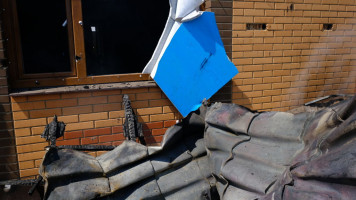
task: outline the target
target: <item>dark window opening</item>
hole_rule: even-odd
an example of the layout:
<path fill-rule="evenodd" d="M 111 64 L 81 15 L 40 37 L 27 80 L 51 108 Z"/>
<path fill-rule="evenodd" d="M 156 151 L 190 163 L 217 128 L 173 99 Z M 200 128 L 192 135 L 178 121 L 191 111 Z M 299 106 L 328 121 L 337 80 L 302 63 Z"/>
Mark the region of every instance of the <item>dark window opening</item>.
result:
<path fill-rule="evenodd" d="M 246 29 L 249 30 L 266 30 L 266 26 L 267 27 L 265 23 L 250 23 L 246 24 Z"/>
<path fill-rule="evenodd" d="M 333 24 L 323 24 L 323 30 L 332 30 L 333 28 Z"/>
<path fill-rule="evenodd" d="M 20 32 L 20 38 L 22 53 L 22 65 L 24 74 L 63 72 L 67 72 L 71 71 L 69 53 L 68 31 L 66 21 L 67 20 L 66 13 L 66 6 L 64 0 L 36 0 L 32 1 L 26 0 L 17 0 L 17 5 L 18 21 Z"/>
<path fill-rule="evenodd" d="M 159 0 L 152 3 L 152 1 L 140 1 L 139 3 L 131 0 L 82 0 L 83 21 L 85 45 L 87 75 L 91 76 L 96 75 L 131 73 L 141 72 L 151 57 L 162 33 L 169 13 L 169 4 L 167 0 Z"/>

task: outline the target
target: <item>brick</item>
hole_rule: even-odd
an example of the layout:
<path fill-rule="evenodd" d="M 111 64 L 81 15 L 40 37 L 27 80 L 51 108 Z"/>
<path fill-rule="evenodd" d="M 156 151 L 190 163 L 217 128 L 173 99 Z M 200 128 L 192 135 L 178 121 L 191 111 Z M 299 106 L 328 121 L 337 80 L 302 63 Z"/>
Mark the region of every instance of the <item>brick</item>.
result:
<path fill-rule="evenodd" d="M 94 91 L 92 92 L 92 96 L 105 96 L 114 95 L 121 94 L 121 90 L 103 90 L 99 91 Z"/>
<path fill-rule="evenodd" d="M 158 143 L 162 141 L 163 137 L 164 136 L 154 136 L 156 137 L 151 137 L 145 138 L 145 140 L 147 144 Z"/>
<path fill-rule="evenodd" d="M 253 91 L 263 90 L 267 90 L 272 88 L 271 84 L 255 84 L 257 85 L 253 85 Z"/>
<path fill-rule="evenodd" d="M 106 112 L 99 112 L 101 113 L 96 113 L 84 114 L 80 114 L 79 117 L 79 121 L 92 121 L 99 120 L 108 119 L 108 113 Z"/>
<path fill-rule="evenodd" d="M 14 121 L 14 127 L 17 128 L 23 128 L 28 127 L 39 126 L 43 125 L 43 126 L 47 124 L 47 122 L 46 118 L 41 118 L 37 119 L 33 119 L 25 120 Z"/>
<path fill-rule="evenodd" d="M 75 123 L 71 123 L 66 125 L 66 131 L 82 130 L 94 128 L 94 123 L 91 121 L 87 122 L 83 122 Z"/>
<path fill-rule="evenodd" d="M 19 167 L 20 171 L 21 169 L 25 169 L 34 168 L 35 167 L 34 162 L 32 159 L 31 161 L 29 161 L 19 162 Z"/>
<path fill-rule="evenodd" d="M 110 133 L 112 133 L 112 129 L 110 128 L 102 128 L 98 129 L 94 129 L 88 130 L 84 130 L 84 136 L 87 137 L 102 135 L 112 134 Z"/>
<path fill-rule="evenodd" d="M 123 126 L 115 126 L 113 128 L 112 126 L 112 131 L 113 135 L 115 133 L 123 133 Z"/>
<path fill-rule="evenodd" d="M 152 123 L 147 123 L 143 124 L 143 129 L 154 129 L 163 128 L 164 126 L 163 122 L 150 122 Z"/>
<path fill-rule="evenodd" d="M 120 134 L 115 134 L 111 135 L 99 136 L 99 140 L 100 144 L 102 142 L 109 142 L 116 141 L 125 140 L 125 138 L 123 134 L 122 133 Z"/>
<path fill-rule="evenodd" d="M 253 21 L 254 17 L 250 16 L 249 17 L 243 16 L 233 16 L 233 23 L 253 23 L 254 19 Z"/>
<path fill-rule="evenodd" d="M 17 153 L 25 153 L 39 151 L 44 150 L 45 147 L 49 145 L 49 143 L 47 142 L 42 142 L 44 143 L 40 143 L 25 145 L 17 146 Z"/>
<path fill-rule="evenodd" d="M 38 136 L 29 136 L 25 137 L 22 137 L 16 138 L 16 145 L 20 145 L 31 144 L 36 143 L 45 142 L 45 139 Z"/>
<path fill-rule="evenodd" d="M 20 177 L 36 176 L 38 175 L 39 171 L 39 169 L 38 168 L 34 168 L 32 169 L 28 169 L 20 170 Z"/>
<path fill-rule="evenodd" d="M 152 107 L 154 108 L 149 108 L 137 109 L 137 115 L 147 115 L 154 114 L 158 114 L 162 113 L 162 107 Z"/>
<path fill-rule="evenodd" d="M 312 10 L 329 11 L 328 10 L 330 9 L 330 5 L 325 5 L 313 4 L 312 6 Z"/>
<path fill-rule="evenodd" d="M 31 132 L 30 128 L 24 128 L 20 129 L 15 129 L 15 136 L 17 137 L 30 136 L 31 134 Z"/>
<path fill-rule="evenodd" d="M 285 15 L 285 11 L 283 10 L 266 10 L 265 12 L 265 16 L 284 16 Z"/>
<path fill-rule="evenodd" d="M 234 3 L 233 7 L 236 8 L 254 8 L 254 3 L 252 2 L 240 2 L 234 1 Z"/>
<path fill-rule="evenodd" d="M 77 93 L 67 93 L 61 94 L 61 98 L 64 99 L 78 98 L 83 97 L 87 97 L 91 96 L 91 93 L 89 92 L 79 92 Z"/>
<path fill-rule="evenodd" d="M 281 23 L 283 24 L 288 23 L 293 23 L 293 17 L 275 17 L 274 19 L 274 23 L 278 24 Z"/>
<path fill-rule="evenodd" d="M 263 103 L 263 109 L 274 108 L 280 107 L 281 103 L 279 102 L 275 102 L 273 103 Z"/>
<path fill-rule="evenodd" d="M 170 127 L 176 124 L 177 122 L 177 120 L 171 120 L 169 121 L 165 121 L 164 123 L 164 127 L 167 127 L 165 128 Z"/>
<path fill-rule="evenodd" d="M 147 116 L 143 116 L 142 115 L 138 116 L 138 121 L 141 123 L 146 123 L 150 121 L 150 119 L 148 115 Z M 125 120 L 124 118 L 123 120 Z"/>
<path fill-rule="evenodd" d="M 34 152 L 28 153 L 18 154 L 18 160 L 19 162 L 24 161 L 39 159 L 42 159 L 44 157 L 45 151 L 36 151 L 38 152 Z M 38 170 L 37 173 L 38 175 Z"/>
<path fill-rule="evenodd" d="M 156 92 L 154 93 L 142 93 L 136 94 L 136 99 L 139 100 L 146 100 L 157 99 L 161 99 L 162 97 L 162 96 L 161 92 Z"/>
<path fill-rule="evenodd" d="M 31 130 L 31 135 L 39 135 L 42 134 L 45 128 L 44 126 L 39 126 L 41 127 L 32 127 Z M 40 136 L 36 136 L 38 137 Z"/>
<path fill-rule="evenodd" d="M 256 2 L 255 3 L 254 9 L 274 9 L 275 5 L 274 3 L 257 2 Z"/>
<path fill-rule="evenodd" d="M 14 112 L 12 113 L 13 117 L 13 120 L 18 120 L 27 119 L 31 118 L 29 116 L 29 112 L 27 111 L 20 111 L 18 112 Z"/>
<path fill-rule="evenodd" d="M 252 103 L 255 104 L 269 102 L 271 101 L 271 97 L 269 96 L 265 96 L 267 97 L 262 97 L 254 98 L 252 99 Z"/>
<path fill-rule="evenodd" d="M 148 92 L 148 88 L 135 88 L 133 89 L 126 89 L 122 90 L 122 94 L 133 94 L 142 93 L 146 93 Z"/>
<path fill-rule="evenodd" d="M 241 15 L 239 16 L 243 15 L 243 11 L 245 10 L 242 9 L 233 9 L 233 14 L 234 16 Z M 220 29 L 219 28 L 219 30 L 220 30 Z"/>
<path fill-rule="evenodd" d="M 19 102 L 26 102 L 27 100 L 27 96 L 12 96 L 11 98 L 10 96 L 11 102 L 21 103 Z"/>
<path fill-rule="evenodd" d="M 273 83 L 272 85 L 272 89 L 286 88 L 290 87 L 290 82 L 285 82 L 287 83 Z"/>
<path fill-rule="evenodd" d="M 46 100 L 59 99 L 60 97 L 60 95 L 58 94 L 45 94 L 47 95 L 42 95 L 28 96 L 28 101 L 41 101 Z"/>
<path fill-rule="evenodd" d="M 262 91 L 253 91 L 251 92 L 246 92 L 244 93 L 246 97 L 250 98 L 254 97 L 258 97 L 262 96 Z"/>
<path fill-rule="evenodd" d="M 151 122 L 158 121 L 170 120 L 174 119 L 174 115 L 173 113 L 170 113 L 166 114 L 152 115 L 151 114 L 150 119 Z"/>
<path fill-rule="evenodd" d="M 41 109 L 45 108 L 45 104 L 44 101 L 40 101 L 36 102 L 30 102 L 18 103 L 14 103 L 13 101 L 12 106 L 12 110 L 15 111 L 21 111 L 28 110 Z"/>
<path fill-rule="evenodd" d="M 122 108 L 122 103 L 108 103 L 110 104 L 105 104 L 93 105 L 93 112 L 99 112 L 112 111 L 121 110 Z"/>
<path fill-rule="evenodd" d="M 281 82 L 281 77 L 267 77 L 263 78 L 263 83 L 276 83 Z"/>
<path fill-rule="evenodd" d="M 149 102 L 149 106 L 152 107 L 165 106 L 169 106 L 173 104 L 167 99 L 163 99 L 161 100 L 150 100 Z"/>
<path fill-rule="evenodd" d="M 75 131 L 65 132 L 64 137 L 65 140 L 78 138 L 82 138 L 83 136 L 83 131 L 81 130 L 79 131 Z"/>
<path fill-rule="evenodd" d="M 122 101 L 123 95 L 111 95 L 113 96 L 108 96 L 108 102 L 111 103 L 121 103 Z M 136 95 L 131 95 L 133 94 L 129 95 L 129 99 L 131 100 L 136 97 L 134 96 Z"/>
<path fill-rule="evenodd" d="M 110 120 L 105 120 L 95 121 L 95 128 L 108 127 L 116 126 L 121 125 L 122 125 L 122 120 L 120 119 L 108 119 Z"/>
<path fill-rule="evenodd" d="M 79 98 L 78 100 L 78 104 L 80 105 L 84 105 L 99 104 L 103 104 L 108 102 L 108 100 L 107 96 L 97 96 L 99 97 L 95 97 Z"/>
<path fill-rule="evenodd" d="M 174 106 L 173 106 L 164 106 L 163 109 L 163 113 L 179 112 L 177 110 Z"/>
<path fill-rule="evenodd" d="M 131 102 L 131 106 L 134 108 L 142 108 L 149 107 L 149 101 L 145 100 L 146 101 L 137 101 Z M 156 100 L 159 101 L 161 100 Z M 155 101 L 154 99 L 153 101 Z M 156 105 L 155 107 L 157 107 Z"/>
<path fill-rule="evenodd" d="M 163 129 L 153 129 L 152 131 L 152 135 L 156 136 L 159 135 L 164 135 L 167 129 L 165 128 Z"/>
<path fill-rule="evenodd" d="M 70 123 L 72 123 L 79 122 L 78 115 L 70 115 L 68 116 L 58 116 L 58 121 L 62 121 L 67 124 Z M 51 117 L 46 120 L 48 120 L 48 124 L 49 123 L 54 119 Z"/>
<path fill-rule="evenodd" d="M 123 110 L 119 111 L 115 111 L 109 112 L 109 118 L 112 119 L 121 118 L 125 117 L 125 111 Z"/>
<path fill-rule="evenodd" d="M 76 107 L 70 107 L 62 108 L 62 114 L 65 115 L 72 115 L 88 113 L 92 113 L 93 111 L 93 107 L 91 106 L 78 106 Z"/>
<path fill-rule="evenodd" d="M 30 113 L 30 117 L 33 118 L 38 118 L 49 117 L 53 117 L 55 115 L 62 115 L 62 110 L 59 108 L 55 108 L 57 109 L 49 109 L 37 110 L 33 110 L 28 113 Z"/>
<path fill-rule="evenodd" d="M 77 99 L 61 99 L 59 100 L 52 100 L 46 101 L 46 108 L 53 108 L 70 107 L 77 106 L 78 104 Z"/>
<path fill-rule="evenodd" d="M 263 96 L 266 96 L 279 95 L 281 94 L 281 89 L 277 89 L 273 90 L 264 90 L 263 92 Z"/>
<path fill-rule="evenodd" d="M 118 146 L 124 142 L 125 141 L 117 141 L 112 143 L 114 147 L 115 146 Z"/>
<path fill-rule="evenodd" d="M 82 138 L 81 141 L 81 145 L 92 144 L 98 143 L 98 137 L 92 137 L 90 138 Z"/>
<path fill-rule="evenodd" d="M 244 16 L 264 16 L 264 10 L 252 9 L 244 9 Z"/>
<path fill-rule="evenodd" d="M 253 22 L 256 23 L 265 23 L 270 24 L 274 22 L 274 17 L 254 17 L 254 18 Z"/>
<path fill-rule="evenodd" d="M 67 140 L 57 141 L 56 144 L 57 146 L 66 145 L 80 145 L 80 139 L 78 138 L 74 139 Z"/>

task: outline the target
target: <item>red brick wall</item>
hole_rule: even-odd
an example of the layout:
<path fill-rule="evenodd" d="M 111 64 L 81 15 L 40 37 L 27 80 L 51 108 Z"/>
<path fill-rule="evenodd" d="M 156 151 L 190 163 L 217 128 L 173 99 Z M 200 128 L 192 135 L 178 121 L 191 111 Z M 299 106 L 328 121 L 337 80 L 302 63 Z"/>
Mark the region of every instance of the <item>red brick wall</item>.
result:
<path fill-rule="evenodd" d="M 122 107 L 122 98 L 123 94 L 128 94 L 135 112 L 139 121 L 143 124 L 145 139 L 148 145 L 157 145 L 161 142 L 163 135 L 168 127 L 174 125 L 181 116 L 162 92 L 157 88 L 142 88 L 138 89 L 101 91 L 59 94 L 13 97 L 11 98 L 17 149 L 20 172 L 22 178 L 29 178 L 38 174 L 38 168 L 45 151 L 43 148 L 49 144 L 42 138 L 40 138 L 46 124 L 52 121 L 53 116 L 56 114 L 59 120 L 67 123 L 66 132 L 63 138 L 59 138 L 57 145 L 82 145 L 87 144 L 118 145 L 122 143 L 124 139 L 123 132 L 124 111 Z M 95 152 L 91 155 L 96 156 Z"/>

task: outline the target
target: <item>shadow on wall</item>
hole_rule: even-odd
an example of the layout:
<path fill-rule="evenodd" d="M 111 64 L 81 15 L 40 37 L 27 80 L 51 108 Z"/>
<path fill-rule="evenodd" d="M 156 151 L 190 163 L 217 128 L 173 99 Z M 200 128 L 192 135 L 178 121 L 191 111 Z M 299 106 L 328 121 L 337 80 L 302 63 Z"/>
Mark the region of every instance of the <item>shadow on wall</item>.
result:
<path fill-rule="evenodd" d="M 251 100 L 253 98 L 246 95 L 251 95 L 253 96 L 255 92 L 244 92 L 240 87 L 236 86 L 234 86 L 232 90 L 232 103 L 236 104 L 241 105 L 248 108 L 252 110 L 255 110 L 260 109 L 253 106 Z"/>

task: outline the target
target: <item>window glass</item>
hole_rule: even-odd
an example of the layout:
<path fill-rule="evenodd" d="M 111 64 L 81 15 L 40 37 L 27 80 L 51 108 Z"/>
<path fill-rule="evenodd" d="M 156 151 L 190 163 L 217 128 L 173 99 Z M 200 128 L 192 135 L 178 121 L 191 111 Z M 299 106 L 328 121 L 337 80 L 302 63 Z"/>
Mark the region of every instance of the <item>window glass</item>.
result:
<path fill-rule="evenodd" d="M 20 32 L 20 37 L 22 52 L 24 74 L 40 73 L 63 72 L 71 71 L 69 55 L 68 30 L 67 28 L 65 0 L 17 0 L 17 6 L 18 20 Z"/>
<path fill-rule="evenodd" d="M 140 1 L 124 0 L 82 0 L 83 23 L 85 44 L 87 73 L 89 75 L 96 75 L 134 73 L 141 72 L 144 67 L 151 57 L 162 33 L 169 13 L 169 0 L 160 0 L 150 1 L 144 0 Z"/>

